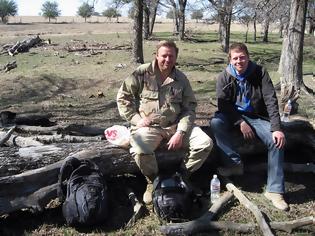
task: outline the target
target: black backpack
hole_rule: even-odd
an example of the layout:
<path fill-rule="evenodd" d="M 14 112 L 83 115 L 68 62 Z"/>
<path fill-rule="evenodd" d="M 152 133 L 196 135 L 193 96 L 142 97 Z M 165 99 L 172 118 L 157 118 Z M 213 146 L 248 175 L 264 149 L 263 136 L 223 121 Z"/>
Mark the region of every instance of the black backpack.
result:
<path fill-rule="evenodd" d="M 58 180 L 59 185 L 58 192 L 59 199 L 63 202 L 62 208 L 63 216 L 68 224 L 74 226 L 91 226 L 105 221 L 108 215 L 108 199 L 107 186 L 104 178 L 97 165 L 93 162 L 89 160 L 80 160 L 71 156 L 70 158 L 66 159 L 61 168 Z"/>
<path fill-rule="evenodd" d="M 154 180 L 153 185 L 153 206 L 154 210 L 161 221 L 174 222 L 179 222 L 187 220 L 190 218 L 191 209 L 193 205 L 195 199 L 195 195 L 187 180 L 183 178 L 180 173 L 176 172 L 175 174 L 164 175 L 160 175 Z"/>

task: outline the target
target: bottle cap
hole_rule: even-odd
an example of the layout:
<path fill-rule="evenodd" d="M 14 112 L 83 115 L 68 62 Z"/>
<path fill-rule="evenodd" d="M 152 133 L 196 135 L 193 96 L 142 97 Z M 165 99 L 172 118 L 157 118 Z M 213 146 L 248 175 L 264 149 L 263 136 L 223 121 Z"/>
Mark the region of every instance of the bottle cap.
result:
<path fill-rule="evenodd" d="M 217 178 L 217 175 L 215 174 L 214 173 L 213 178 Z"/>

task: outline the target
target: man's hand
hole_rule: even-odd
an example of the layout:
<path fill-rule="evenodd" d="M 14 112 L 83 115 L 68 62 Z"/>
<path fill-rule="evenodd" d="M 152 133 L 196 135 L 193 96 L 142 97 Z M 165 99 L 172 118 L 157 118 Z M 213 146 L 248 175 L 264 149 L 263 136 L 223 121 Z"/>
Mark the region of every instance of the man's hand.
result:
<path fill-rule="evenodd" d="M 145 117 L 140 120 L 139 121 L 136 126 L 139 127 L 148 127 L 151 123 L 151 119 L 147 117 Z"/>
<path fill-rule="evenodd" d="M 170 138 L 170 139 L 168 143 L 167 142 L 168 148 L 168 150 L 174 150 L 178 149 L 182 147 L 182 141 L 184 134 L 185 133 L 177 132 Z"/>
<path fill-rule="evenodd" d="M 253 138 L 255 138 L 255 134 L 250 126 L 244 121 L 243 120 L 240 124 L 240 129 L 242 133 L 245 140 L 255 139 Z"/>
<path fill-rule="evenodd" d="M 284 147 L 286 142 L 284 133 L 281 131 L 274 131 L 272 134 L 272 136 L 273 140 L 276 145 L 277 148 L 282 148 Z"/>

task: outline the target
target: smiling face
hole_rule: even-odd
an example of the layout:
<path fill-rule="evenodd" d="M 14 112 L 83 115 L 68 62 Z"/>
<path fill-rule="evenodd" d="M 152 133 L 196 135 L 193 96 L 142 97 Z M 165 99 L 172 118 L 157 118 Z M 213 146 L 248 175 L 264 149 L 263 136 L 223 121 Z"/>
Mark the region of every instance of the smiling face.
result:
<path fill-rule="evenodd" d="M 176 59 L 177 57 L 175 48 L 166 46 L 163 46 L 158 49 L 156 57 L 157 63 L 160 70 L 163 75 L 168 75 L 172 70 L 176 63 Z"/>
<path fill-rule="evenodd" d="M 249 61 L 249 57 L 247 53 L 243 50 L 236 49 L 232 49 L 229 56 L 230 58 L 230 62 L 239 74 L 241 74 L 245 72 L 248 66 Z"/>

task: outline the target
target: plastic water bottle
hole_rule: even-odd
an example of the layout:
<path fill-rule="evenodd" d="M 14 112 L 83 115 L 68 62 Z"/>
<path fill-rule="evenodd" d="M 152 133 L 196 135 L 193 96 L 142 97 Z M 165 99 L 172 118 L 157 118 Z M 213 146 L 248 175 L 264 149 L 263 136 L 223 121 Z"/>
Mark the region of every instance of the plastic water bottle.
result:
<path fill-rule="evenodd" d="M 210 183 L 210 191 L 211 201 L 212 205 L 218 198 L 219 200 L 220 194 L 220 182 L 216 174 L 214 174 L 212 179 Z"/>
<path fill-rule="evenodd" d="M 289 120 L 289 117 L 291 112 L 292 106 L 291 100 L 289 99 L 284 108 L 283 115 L 282 113 L 281 121 L 286 122 L 290 121 Z"/>

